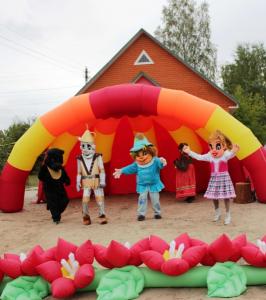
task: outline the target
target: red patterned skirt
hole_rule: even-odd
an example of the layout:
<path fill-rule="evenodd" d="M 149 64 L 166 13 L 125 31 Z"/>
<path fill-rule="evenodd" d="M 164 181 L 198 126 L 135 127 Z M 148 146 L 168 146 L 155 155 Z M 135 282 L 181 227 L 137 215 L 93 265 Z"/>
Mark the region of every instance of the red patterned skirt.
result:
<path fill-rule="evenodd" d="M 189 163 L 187 171 L 181 171 L 178 169 L 176 169 L 176 198 L 181 200 L 183 198 L 196 195 L 196 185 L 195 172 L 194 165 Z"/>

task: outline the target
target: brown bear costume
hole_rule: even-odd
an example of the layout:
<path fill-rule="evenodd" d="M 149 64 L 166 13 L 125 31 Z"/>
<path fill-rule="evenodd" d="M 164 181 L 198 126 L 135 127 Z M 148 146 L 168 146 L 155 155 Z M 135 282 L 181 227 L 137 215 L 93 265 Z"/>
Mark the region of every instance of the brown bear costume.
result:
<path fill-rule="evenodd" d="M 43 182 L 43 189 L 47 203 L 47 210 L 50 210 L 52 217 L 53 221 L 57 224 L 61 221 L 61 215 L 68 205 L 69 201 L 64 185 L 70 185 L 70 179 L 67 174 L 63 166 L 63 157 L 64 151 L 56 148 L 52 148 L 47 151 L 44 161 L 44 163 L 41 168 L 38 175 L 39 180 Z"/>

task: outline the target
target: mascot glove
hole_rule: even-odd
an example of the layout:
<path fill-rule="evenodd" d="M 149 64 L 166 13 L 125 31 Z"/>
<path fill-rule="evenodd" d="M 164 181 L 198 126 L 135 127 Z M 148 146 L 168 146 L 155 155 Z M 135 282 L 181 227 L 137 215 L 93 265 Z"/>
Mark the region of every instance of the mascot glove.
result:
<path fill-rule="evenodd" d="M 105 181 L 100 181 L 100 188 L 104 188 L 106 185 Z"/>
<path fill-rule="evenodd" d="M 78 193 L 81 189 L 81 184 L 80 183 L 76 183 L 76 189 Z"/>
<path fill-rule="evenodd" d="M 115 173 L 114 171 L 113 175 L 115 179 L 119 179 L 122 173 L 122 170 L 120 169 L 115 169 Z"/>
<path fill-rule="evenodd" d="M 81 175 L 77 175 L 76 182 L 76 188 L 77 192 L 79 192 L 81 188 Z"/>
<path fill-rule="evenodd" d="M 105 177 L 106 178 L 105 172 L 101 171 L 103 172 L 100 172 L 100 183 L 99 181 L 100 188 L 104 188 L 106 185 Z"/>
<path fill-rule="evenodd" d="M 191 150 L 190 151 L 190 147 L 185 145 L 182 150 L 184 153 L 189 154 Z"/>
<path fill-rule="evenodd" d="M 167 164 L 167 162 L 165 158 L 161 157 L 159 158 L 163 165 L 164 166 L 168 165 Z"/>

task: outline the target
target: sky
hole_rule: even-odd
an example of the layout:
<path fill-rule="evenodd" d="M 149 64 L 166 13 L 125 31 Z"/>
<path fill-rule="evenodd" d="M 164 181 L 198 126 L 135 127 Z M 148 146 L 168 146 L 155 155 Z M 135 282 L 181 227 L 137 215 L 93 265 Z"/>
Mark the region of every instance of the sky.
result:
<path fill-rule="evenodd" d="M 153 35 L 157 27 L 162 24 L 162 7 L 168 4 L 167 0 L 50 0 L 0 0 L 0 130 L 6 129 L 14 122 L 27 121 L 39 116 L 53 109 L 71 97 L 85 85 L 84 69 L 88 68 L 90 77 L 95 75 L 141 28 Z M 218 65 L 234 62 L 233 54 L 238 44 L 243 43 L 255 43 L 262 42 L 266 46 L 266 20 L 265 16 L 266 0 L 206 0 L 209 4 L 209 10 L 211 30 L 211 40 L 217 49 Z M 195 1 L 201 4 L 201 0 Z"/>

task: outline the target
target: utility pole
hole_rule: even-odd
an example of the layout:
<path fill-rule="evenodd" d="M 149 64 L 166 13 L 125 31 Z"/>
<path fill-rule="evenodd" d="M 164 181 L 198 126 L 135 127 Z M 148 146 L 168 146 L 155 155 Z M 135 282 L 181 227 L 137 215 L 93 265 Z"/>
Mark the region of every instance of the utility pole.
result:
<path fill-rule="evenodd" d="M 86 65 L 85 70 L 85 83 L 87 83 L 88 79 L 88 69 Z"/>

